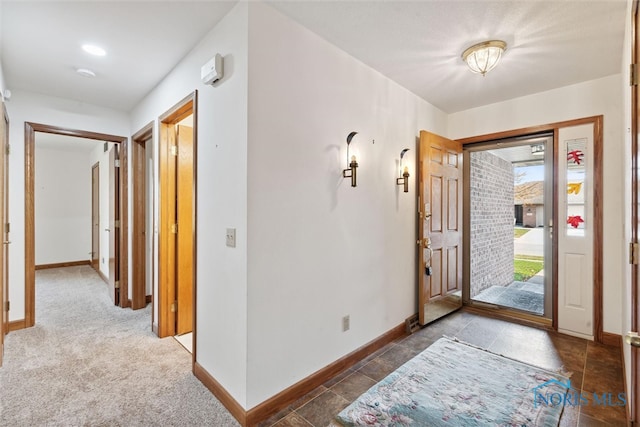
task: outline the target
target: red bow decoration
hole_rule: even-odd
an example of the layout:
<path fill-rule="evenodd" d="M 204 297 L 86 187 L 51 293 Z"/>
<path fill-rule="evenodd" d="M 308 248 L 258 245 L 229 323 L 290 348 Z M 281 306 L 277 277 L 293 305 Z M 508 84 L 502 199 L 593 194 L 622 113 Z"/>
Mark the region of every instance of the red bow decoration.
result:
<path fill-rule="evenodd" d="M 584 221 L 580 215 L 575 215 L 577 216 L 569 216 L 567 220 L 567 224 L 569 224 L 574 228 L 579 228 L 577 227 L 581 224 L 579 223 L 584 223 Z"/>
<path fill-rule="evenodd" d="M 577 164 L 580 165 L 582 160 L 583 160 L 584 154 L 581 150 L 572 150 L 567 153 L 567 160 L 572 161 Z"/>

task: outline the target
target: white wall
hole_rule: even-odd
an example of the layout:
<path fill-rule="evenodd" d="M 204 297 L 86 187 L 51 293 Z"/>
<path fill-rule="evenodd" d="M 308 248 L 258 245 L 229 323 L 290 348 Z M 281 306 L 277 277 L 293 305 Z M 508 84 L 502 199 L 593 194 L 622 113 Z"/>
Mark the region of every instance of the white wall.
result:
<path fill-rule="evenodd" d="M 14 90 L 10 102 L 6 103 L 10 121 L 10 142 L 13 148 L 9 158 L 10 187 L 9 204 L 9 220 L 11 224 L 11 238 L 12 244 L 10 250 L 9 293 L 11 301 L 10 321 L 25 319 L 24 307 L 25 303 L 24 292 L 24 202 L 24 122 L 31 122 L 89 131 L 125 136 L 129 134 L 129 119 L 126 113 L 74 101 L 51 97 L 20 90 Z"/>
<path fill-rule="evenodd" d="M 623 132 L 622 91 L 623 76 L 619 74 L 595 80 L 469 110 L 449 115 L 448 136 L 455 139 L 569 120 L 604 114 L 603 134 L 604 148 L 603 169 L 604 193 L 603 207 L 604 251 L 603 328 L 605 332 L 620 334 L 622 329 L 620 308 L 622 304 L 623 279 L 626 275 L 626 248 L 624 239 L 627 217 L 623 209 L 625 196 L 620 190 L 625 187 L 625 169 L 620 166 L 627 163 L 625 159 L 628 153 Z"/>
<path fill-rule="evenodd" d="M 417 307 L 415 278 L 416 144 L 420 129 L 446 134 L 446 115 L 432 106 L 268 6 L 250 2 L 249 49 L 248 317 L 248 349 L 247 408 L 252 407 L 398 325 L 415 312 Z M 341 176 L 346 164 L 346 137 L 352 131 L 360 132 L 352 141 L 353 149 L 359 151 L 358 185 L 355 189 Z M 409 147 L 410 191 L 407 195 L 395 183 L 399 153 L 405 147 Z M 341 318 L 350 314 L 351 330 L 342 333 Z"/>
<path fill-rule="evenodd" d="M 91 170 L 88 151 L 65 151 L 40 147 L 38 143 L 38 134 L 36 134 L 36 145 L 35 156 L 37 160 L 35 171 L 35 261 L 37 265 L 90 260 L 91 244 Z"/>
<path fill-rule="evenodd" d="M 247 224 L 247 127 L 248 3 L 239 3 L 132 112 L 132 129 L 138 130 L 159 116 L 194 90 L 198 89 L 197 146 L 197 349 L 196 359 L 241 405 L 246 406 L 247 383 L 246 377 L 247 349 Z M 200 67 L 219 52 L 224 58 L 224 78 L 216 87 L 204 86 L 200 80 Z M 237 228 L 236 248 L 225 247 L 225 228 Z M 157 144 L 153 155 L 157 160 Z"/>

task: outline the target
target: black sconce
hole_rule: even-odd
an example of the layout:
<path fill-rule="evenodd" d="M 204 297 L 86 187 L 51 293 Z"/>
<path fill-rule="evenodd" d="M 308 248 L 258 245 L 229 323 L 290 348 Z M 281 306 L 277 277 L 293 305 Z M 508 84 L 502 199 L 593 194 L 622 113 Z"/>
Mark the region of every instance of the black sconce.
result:
<path fill-rule="evenodd" d="M 356 178 L 357 176 L 356 169 L 358 166 L 355 155 L 350 158 L 349 155 L 349 148 L 352 138 L 358 133 L 354 131 L 349 134 L 346 139 L 347 145 L 347 160 L 348 168 L 343 170 L 343 178 L 351 178 L 351 186 L 356 188 L 357 183 Z"/>
<path fill-rule="evenodd" d="M 408 179 L 410 175 L 407 166 L 403 166 L 403 162 L 402 160 L 405 154 L 410 149 L 406 148 L 401 151 L 400 158 L 400 168 L 402 171 L 402 177 L 396 178 L 396 184 L 399 185 L 403 185 L 404 192 L 407 193 L 408 191 Z"/>

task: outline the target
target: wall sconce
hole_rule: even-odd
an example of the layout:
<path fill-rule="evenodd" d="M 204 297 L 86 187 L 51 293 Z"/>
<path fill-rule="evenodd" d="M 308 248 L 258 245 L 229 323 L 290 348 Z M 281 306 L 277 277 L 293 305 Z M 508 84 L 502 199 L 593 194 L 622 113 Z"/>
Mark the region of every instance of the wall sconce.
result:
<path fill-rule="evenodd" d="M 400 169 L 402 172 L 402 177 L 396 178 L 396 184 L 399 185 L 403 185 L 403 189 L 406 194 L 408 191 L 408 179 L 410 175 L 407 166 L 403 166 L 403 158 L 405 154 L 410 149 L 406 148 L 401 151 L 400 158 Z"/>
<path fill-rule="evenodd" d="M 348 168 L 343 170 L 343 178 L 351 178 L 351 186 L 355 188 L 357 184 L 356 177 L 357 177 L 356 170 L 358 166 L 355 155 L 350 157 L 349 156 L 349 147 L 353 137 L 358 133 L 354 131 L 349 134 L 346 139 L 347 145 L 347 160 Z"/>

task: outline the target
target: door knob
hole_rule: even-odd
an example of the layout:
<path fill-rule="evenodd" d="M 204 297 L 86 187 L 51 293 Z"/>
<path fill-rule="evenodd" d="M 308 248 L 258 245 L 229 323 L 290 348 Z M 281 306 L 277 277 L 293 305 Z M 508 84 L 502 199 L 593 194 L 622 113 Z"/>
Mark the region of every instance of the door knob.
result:
<path fill-rule="evenodd" d="M 5 241 L 2 243 L 6 245 L 11 244 L 11 241 Z"/>
<path fill-rule="evenodd" d="M 625 343 L 629 344 L 634 347 L 640 347 L 640 337 L 637 332 L 630 332 L 625 335 L 624 341 L 625 339 Z"/>
<path fill-rule="evenodd" d="M 431 242 L 430 238 L 427 237 L 422 239 L 417 240 L 417 245 L 424 248 L 429 248 L 431 243 Z"/>

